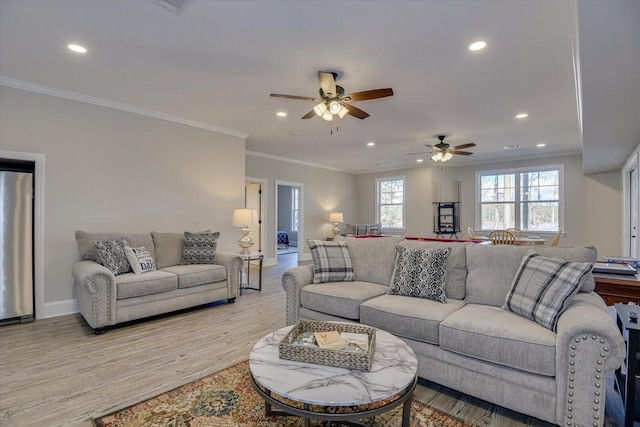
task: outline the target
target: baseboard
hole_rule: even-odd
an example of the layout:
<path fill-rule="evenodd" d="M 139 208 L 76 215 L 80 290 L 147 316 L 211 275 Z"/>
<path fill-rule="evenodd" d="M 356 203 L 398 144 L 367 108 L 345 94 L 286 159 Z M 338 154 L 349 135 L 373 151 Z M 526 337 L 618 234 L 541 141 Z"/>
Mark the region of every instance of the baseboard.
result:
<path fill-rule="evenodd" d="M 277 258 L 264 258 L 263 262 L 263 266 L 265 267 L 277 265 Z"/>
<path fill-rule="evenodd" d="M 41 319 L 71 314 L 78 312 L 77 302 L 74 298 L 70 300 L 66 300 L 53 302 L 45 302 L 43 310 L 40 312 L 36 313 L 36 319 Z"/>

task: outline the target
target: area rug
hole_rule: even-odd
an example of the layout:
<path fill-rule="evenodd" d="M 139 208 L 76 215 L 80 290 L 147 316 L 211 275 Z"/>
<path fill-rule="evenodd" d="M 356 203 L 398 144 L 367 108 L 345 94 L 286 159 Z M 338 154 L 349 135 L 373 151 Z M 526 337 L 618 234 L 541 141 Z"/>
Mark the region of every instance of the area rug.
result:
<path fill-rule="evenodd" d="M 97 427 L 252 427 L 260 426 L 273 427 L 280 426 L 295 427 L 304 425 L 304 420 L 298 417 L 265 416 L 264 401 L 250 385 L 248 360 L 190 383 L 158 396 L 116 412 L 94 419 L 93 424 Z M 413 399 L 410 427 L 471 427 L 460 420 L 428 407 Z M 374 427 L 396 427 L 401 425 L 401 405 L 388 413 L 363 421 L 367 425 Z M 311 421 L 311 426 L 322 426 L 321 422 Z"/>

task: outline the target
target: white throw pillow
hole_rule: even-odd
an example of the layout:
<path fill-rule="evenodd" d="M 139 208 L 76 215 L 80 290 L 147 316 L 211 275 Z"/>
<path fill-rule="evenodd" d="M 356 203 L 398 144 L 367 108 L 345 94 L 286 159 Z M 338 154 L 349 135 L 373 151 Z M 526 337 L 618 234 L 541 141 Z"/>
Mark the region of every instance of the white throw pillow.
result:
<path fill-rule="evenodd" d="M 132 269 L 135 274 L 139 274 L 147 272 L 156 270 L 156 266 L 153 259 L 147 249 L 143 246 L 138 248 L 125 247 L 124 250 L 128 261 Z"/>

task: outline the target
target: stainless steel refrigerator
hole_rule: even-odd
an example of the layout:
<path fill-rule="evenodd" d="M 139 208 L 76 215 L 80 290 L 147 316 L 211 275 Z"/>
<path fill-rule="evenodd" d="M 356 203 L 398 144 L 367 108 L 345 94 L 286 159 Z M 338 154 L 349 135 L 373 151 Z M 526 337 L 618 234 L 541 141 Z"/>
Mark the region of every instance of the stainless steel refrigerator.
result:
<path fill-rule="evenodd" d="M 31 321 L 34 315 L 33 275 L 33 173 L 6 171 L 0 171 L 0 324 Z"/>

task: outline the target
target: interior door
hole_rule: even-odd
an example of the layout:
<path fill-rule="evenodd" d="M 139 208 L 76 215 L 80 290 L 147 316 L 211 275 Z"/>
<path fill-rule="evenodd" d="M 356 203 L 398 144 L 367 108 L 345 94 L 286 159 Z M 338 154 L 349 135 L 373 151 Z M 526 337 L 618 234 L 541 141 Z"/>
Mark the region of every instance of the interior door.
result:
<path fill-rule="evenodd" d="M 637 242 L 638 212 L 639 208 L 638 205 L 639 201 L 638 192 L 638 173 L 637 168 L 634 168 L 629 171 L 630 185 L 630 221 L 629 225 L 630 227 L 629 232 L 630 240 L 629 238 L 630 245 L 629 250 L 630 256 L 637 259 L 639 254 L 637 252 L 638 247 Z"/>
<path fill-rule="evenodd" d="M 249 227 L 250 231 L 248 236 L 254 240 L 254 248 L 261 254 L 263 250 L 261 239 L 262 213 L 261 205 L 262 183 L 260 182 L 251 182 L 247 181 L 245 184 L 245 207 L 254 210 L 258 213 L 258 219 L 255 225 Z"/>

